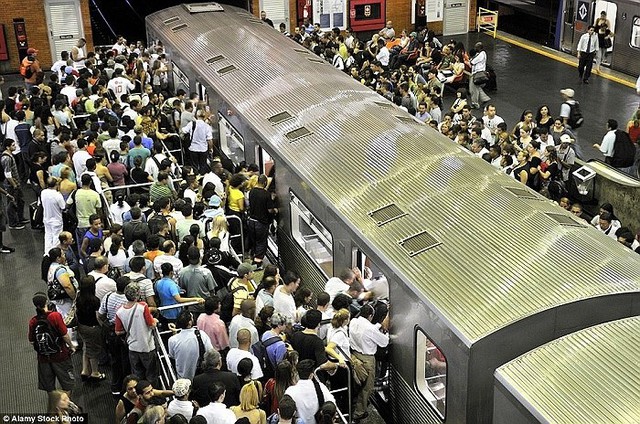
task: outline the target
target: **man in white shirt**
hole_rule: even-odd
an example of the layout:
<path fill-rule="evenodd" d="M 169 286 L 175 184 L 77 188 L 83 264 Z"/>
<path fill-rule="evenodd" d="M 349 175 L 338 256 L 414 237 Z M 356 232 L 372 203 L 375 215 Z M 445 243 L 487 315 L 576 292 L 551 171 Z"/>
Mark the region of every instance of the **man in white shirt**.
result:
<path fill-rule="evenodd" d="M 325 286 L 324 291 L 328 293 L 330 297 L 330 304 L 338 293 L 347 293 L 351 285 L 355 280 L 363 284 L 361 273 L 359 269 L 355 268 L 353 270 L 349 269 L 345 269 L 340 273 L 339 277 L 333 277 L 328 280 Z M 367 300 L 371 298 L 372 294 L 369 292 L 363 292 L 358 299 L 362 300 Z"/>
<path fill-rule="evenodd" d="M 497 139 L 498 125 L 504 122 L 503 118 L 502 118 L 496 114 L 496 108 L 494 104 L 488 104 L 485 109 L 485 113 L 482 119 L 485 128 L 489 130 L 491 134 L 492 138 L 488 140 L 493 146 Z"/>
<path fill-rule="evenodd" d="M 234 424 L 236 421 L 236 416 L 231 410 L 227 409 L 226 405 L 223 403 L 225 398 L 226 388 L 222 382 L 216 381 L 209 388 L 209 394 L 212 401 L 208 404 L 199 408 L 196 414 L 202 416 L 206 419 L 207 424 Z"/>
<path fill-rule="evenodd" d="M 377 42 L 378 48 L 378 52 L 376 56 L 376 60 L 380 62 L 381 66 L 383 66 L 385 69 L 388 68 L 390 56 L 390 53 L 386 45 L 384 40 L 380 38 Z"/>
<path fill-rule="evenodd" d="M 375 313 L 374 309 L 371 305 L 367 304 L 362 307 L 359 317 L 352 320 L 349 325 L 349 335 L 352 354 L 362 361 L 368 369 L 372 370 L 376 369 L 375 355 L 378 347 L 386 347 L 389 342 L 389 337 L 386 331 L 388 327 L 389 318 L 388 313 L 382 324 L 374 324 L 371 322 Z M 375 378 L 375 371 L 371 371 L 357 396 L 353 412 L 356 420 L 366 416 L 369 397 L 373 390 Z"/>
<path fill-rule="evenodd" d="M 204 189 L 207 183 L 212 183 L 215 188 L 215 192 L 221 199 L 225 198 L 225 189 L 220 177 L 224 170 L 220 160 L 214 160 L 211 165 L 211 172 L 206 173 L 203 178 L 201 184 Z"/>
<path fill-rule="evenodd" d="M 238 348 L 231 348 L 228 353 L 226 358 L 227 364 L 227 369 L 231 372 L 238 374 L 238 365 L 241 360 L 245 358 L 251 359 L 253 363 L 253 368 L 251 374 L 251 378 L 255 380 L 259 379 L 263 377 L 263 372 L 261 368 L 259 360 L 250 352 L 251 342 L 251 332 L 244 328 L 239 330 L 236 337 L 238 344 Z"/>
<path fill-rule="evenodd" d="M 599 40 L 595 30 L 595 26 L 590 25 L 587 32 L 580 37 L 577 47 L 577 56 L 579 61 L 578 68 L 579 77 L 584 84 L 589 84 L 588 80 L 591 74 L 594 59 L 599 47 Z"/>
<path fill-rule="evenodd" d="M 176 321 L 176 327 L 182 330 L 179 333 L 175 334 L 168 339 L 168 353 L 170 357 L 175 359 L 176 372 L 179 378 L 186 378 L 192 380 L 196 373 L 196 367 L 199 359 L 202 360 L 205 352 L 213 348 L 210 338 L 207 334 L 193 327 L 194 321 L 192 313 L 186 309 L 181 312 Z M 200 357 L 200 342 L 203 346 L 202 357 Z"/>
<path fill-rule="evenodd" d="M 69 51 L 61 51 L 61 59 L 57 61 L 52 65 L 51 70 L 54 73 L 58 76 L 58 82 L 62 83 L 63 79 L 66 75 L 64 72 L 69 60 Z"/>
<path fill-rule="evenodd" d="M 607 132 L 603 138 L 601 144 L 594 144 L 593 147 L 600 150 L 600 151 L 605 157 L 605 161 L 610 161 L 613 157 L 614 153 L 614 149 L 616 138 L 616 131 L 618 127 L 617 121 L 610 118 L 607 122 Z"/>
<path fill-rule="evenodd" d="M 94 277 L 95 285 L 95 295 L 102 303 L 102 300 L 108 293 L 116 291 L 117 287 L 116 283 L 113 279 L 109 278 L 106 274 L 109 268 L 109 263 L 107 258 L 103 256 L 98 256 L 94 262 L 94 270 L 93 270 L 87 274 Z"/>
<path fill-rule="evenodd" d="M 135 85 L 128 79 L 122 76 L 123 72 L 120 68 L 114 70 L 114 77 L 108 82 L 107 89 L 112 90 L 118 100 L 120 100 L 123 94 L 130 94 L 131 90 L 135 89 Z"/>
<path fill-rule="evenodd" d="M 93 158 L 88 152 L 87 149 L 87 142 L 84 138 L 80 138 L 77 142 L 78 150 L 74 153 L 72 158 L 74 166 L 75 175 L 79 178 L 87 170 L 86 161 Z"/>
<path fill-rule="evenodd" d="M 199 173 L 203 174 L 208 171 L 207 158 L 207 153 L 213 144 L 213 136 L 211 127 L 204 119 L 204 111 L 198 110 L 196 114 L 195 129 L 192 123 L 182 126 L 181 132 L 184 134 L 191 134 L 191 143 L 189 147 L 189 153 L 192 159 L 192 162 Z"/>
<path fill-rule="evenodd" d="M 284 394 L 291 397 L 295 402 L 298 415 L 305 423 L 315 423 L 314 415 L 318 412 L 323 403 L 329 401 L 335 403 L 335 399 L 326 386 L 315 377 L 314 370 L 314 360 L 307 359 L 299 362 L 296 367 L 298 372 L 299 380 L 295 385 L 287 388 Z M 317 392 L 317 387 L 319 387 L 323 399 L 319 399 Z"/>
<path fill-rule="evenodd" d="M 259 336 L 253 320 L 256 310 L 256 302 L 251 299 L 244 299 L 241 304 L 241 313 L 233 317 L 229 326 L 229 343 L 231 348 L 238 348 L 239 346 L 237 337 L 238 333 L 241 329 L 245 329 L 249 331 L 251 335 L 251 339 L 250 346 L 251 346 L 259 341 Z"/>
<path fill-rule="evenodd" d="M 67 75 L 62 83 L 66 85 L 61 89 L 60 94 L 66 95 L 68 106 L 71 107 L 73 102 L 77 99 L 77 94 L 75 83 L 75 79 L 73 75 Z"/>
<path fill-rule="evenodd" d="M 126 43 L 126 39 L 123 38 L 125 37 L 119 36 L 118 35 L 117 42 L 113 45 L 112 50 L 116 51 L 116 56 L 119 55 L 123 54 L 126 50 L 127 46 Z"/>
<path fill-rule="evenodd" d="M 182 261 L 175 256 L 176 251 L 176 247 L 174 242 L 170 240 L 167 240 L 162 244 L 161 249 L 164 253 L 156 256 L 153 262 L 156 275 L 163 275 L 160 268 L 163 263 L 167 262 L 172 264 L 174 271 L 174 275 L 179 275 L 183 267 Z"/>
<path fill-rule="evenodd" d="M 293 295 L 299 286 L 300 282 L 300 278 L 294 271 L 287 271 L 283 280 L 284 284 L 280 286 L 276 287 L 273 298 L 273 302 L 274 312 L 279 312 L 295 321 L 296 313 L 295 301 Z"/>
<path fill-rule="evenodd" d="M 616 232 L 621 226 L 620 222 L 616 218 L 615 220 L 610 212 L 604 212 L 599 215 L 598 225 L 596 225 L 596 229 L 602 232 L 609 237 L 615 240 L 617 240 Z"/>
<path fill-rule="evenodd" d="M 57 188 L 58 183 L 56 178 L 50 177 L 47 180 L 47 188 L 41 192 L 41 201 L 43 209 L 43 220 L 45 233 L 44 238 L 44 251 L 47 255 L 49 250 L 55 247 L 59 244 L 59 236 L 63 229 L 63 224 L 62 211 L 66 208 L 66 203 L 62 195 Z"/>

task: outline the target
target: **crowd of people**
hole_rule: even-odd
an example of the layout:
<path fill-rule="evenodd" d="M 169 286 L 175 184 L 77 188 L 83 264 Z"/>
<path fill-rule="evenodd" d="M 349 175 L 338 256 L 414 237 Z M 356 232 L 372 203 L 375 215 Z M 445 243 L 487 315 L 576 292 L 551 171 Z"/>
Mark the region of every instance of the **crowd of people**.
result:
<path fill-rule="evenodd" d="M 355 421 L 366 419 L 368 402 L 377 376 L 384 375 L 377 360 L 389 342 L 388 290 L 376 291 L 369 270 L 345 270 L 327 281 L 324 292 L 315 294 L 302 285 L 296 270 L 281 270 L 265 262 L 268 236 L 278 216 L 275 169 L 265 176 L 256 164 L 231 164 L 215 149 L 207 106 L 195 93 L 169 92 L 169 64 L 160 44 L 147 48 L 120 37 L 114 47 L 86 53 L 83 38 L 71 52 L 63 52 L 46 82 L 34 48 L 29 51 L 24 87 L 10 87 L 0 106 L 2 114 L 2 188 L 0 192 L 0 245 L 4 254 L 14 252 L 1 238 L 6 226 L 15 231 L 25 228 L 25 188 L 33 189 L 44 235 L 44 255 L 41 275 L 48 289 L 33 296 L 36 314 L 29 324 L 29 338 L 38 353 L 38 388 L 49 393 L 49 412 L 63 415 L 77 412 L 72 391 L 76 383 L 70 357 L 82 343 L 81 381 L 98 383 L 107 378 L 102 367 L 109 363 L 112 393 L 117 399 L 116 422 L 222 423 L 334 422 L 337 407 L 346 407 L 345 394 L 333 395 L 328 388 L 343 387 L 351 374 Z M 461 43 L 442 44 L 427 29 L 396 37 L 391 22 L 365 44 L 348 31 L 323 33 L 317 27 L 297 28 L 292 37 L 474 154 L 532 188 L 548 194 L 577 216 L 582 210 L 579 204 L 570 205 L 564 188 L 576 156 L 577 118 L 573 89 L 562 90 L 564 101 L 556 112 L 548 105 L 523 112 L 521 120 L 509 128 L 473 76 L 486 70 L 486 55 L 480 42 L 468 54 Z M 610 205 L 603 205 L 594 226 L 637 251 L 638 243 L 629 228 L 621 228 Z M 178 378 L 169 390 L 161 390 L 156 343 L 165 343 Z M 443 84 L 459 84 L 453 105 L 446 111 L 442 103 Z M 626 132 L 637 143 L 640 119 L 637 111 Z M 243 252 L 238 223 L 245 225 L 247 251 Z M 160 340 L 153 336 L 157 326 L 172 334 Z M 599 146 L 615 155 L 609 139 Z M 483 102 L 481 118 L 472 113 Z M 618 130 L 616 121 L 608 121 L 610 131 Z M 468 79 L 472 99 L 464 88 Z"/>

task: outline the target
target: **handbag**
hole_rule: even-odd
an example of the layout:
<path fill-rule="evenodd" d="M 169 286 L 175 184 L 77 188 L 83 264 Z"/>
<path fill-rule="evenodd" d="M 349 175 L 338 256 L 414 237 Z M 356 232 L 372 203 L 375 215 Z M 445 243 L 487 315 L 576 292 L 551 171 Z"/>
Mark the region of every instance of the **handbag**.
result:
<path fill-rule="evenodd" d="M 489 73 L 485 70 L 486 71 L 481 71 L 474 74 L 473 75 L 472 77 L 474 85 L 479 86 L 486 84 L 489 80 Z"/>
<path fill-rule="evenodd" d="M 605 37 L 604 40 L 603 45 L 602 47 L 607 49 L 612 47 L 612 39 L 609 37 Z"/>
<path fill-rule="evenodd" d="M 74 300 L 71 308 L 65 317 L 64 320 L 65 325 L 69 328 L 76 327 L 78 326 L 78 322 L 76 312 L 76 301 L 78 294 L 79 293 L 76 293 L 76 297 Z"/>
<path fill-rule="evenodd" d="M 67 298 L 68 296 L 64 288 L 55 275 L 60 268 L 64 268 L 64 266 L 59 266 L 54 272 L 52 281 L 47 282 L 47 295 L 50 300 L 58 300 Z"/>

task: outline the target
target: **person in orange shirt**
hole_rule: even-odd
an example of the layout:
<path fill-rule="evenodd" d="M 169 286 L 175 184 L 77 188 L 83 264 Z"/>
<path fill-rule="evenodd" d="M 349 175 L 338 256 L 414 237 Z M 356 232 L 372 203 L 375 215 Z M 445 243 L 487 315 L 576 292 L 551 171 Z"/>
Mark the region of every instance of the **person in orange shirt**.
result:
<path fill-rule="evenodd" d="M 32 87 L 36 86 L 40 82 L 42 82 L 37 80 L 42 79 L 43 73 L 38 60 L 37 57 L 38 50 L 30 47 L 27 51 L 27 56 L 22 60 L 21 64 L 20 73 L 24 78 L 25 86 L 28 92 L 31 92 Z"/>

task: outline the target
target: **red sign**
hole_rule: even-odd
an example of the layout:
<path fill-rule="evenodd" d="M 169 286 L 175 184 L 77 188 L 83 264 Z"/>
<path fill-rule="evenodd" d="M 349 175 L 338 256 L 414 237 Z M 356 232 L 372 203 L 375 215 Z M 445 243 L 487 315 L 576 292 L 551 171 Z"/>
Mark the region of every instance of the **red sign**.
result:
<path fill-rule="evenodd" d="M 0 24 L 0 60 L 4 61 L 5 60 L 9 60 L 8 50 L 7 48 L 5 32 L 5 28 L 4 24 Z"/>

